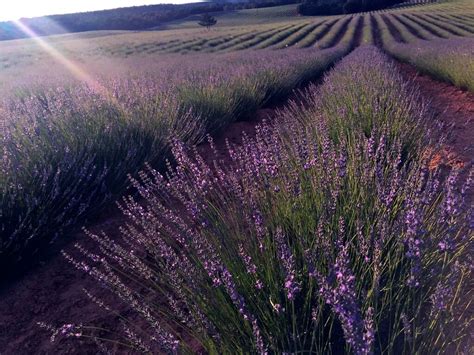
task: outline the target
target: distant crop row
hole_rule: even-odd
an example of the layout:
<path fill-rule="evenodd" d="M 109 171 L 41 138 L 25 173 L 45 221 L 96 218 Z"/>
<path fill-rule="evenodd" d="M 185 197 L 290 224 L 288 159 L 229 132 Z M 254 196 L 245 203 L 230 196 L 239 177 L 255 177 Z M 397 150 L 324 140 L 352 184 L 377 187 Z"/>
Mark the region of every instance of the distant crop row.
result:
<path fill-rule="evenodd" d="M 430 75 L 439 79 L 453 84 L 461 88 L 474 92 L 474 38 L 463 38 L 465 39 L 448 40 L 444 39 L 435 41 L 409 44 L 395 43 L 386 46 L 387 51 L 398 59 L 409 63 L 415 66 L 419 71 Z"/>
<path fill-rule="evenodd" d="M 337 45 L 341 42 L 350 43 L 374 43 L 376 36 L 381 37 L 383 41 L 388 42 L 394 41 L 407 43 L 419 40 L 434 40 L 442 38 L 474 37 L 474 19 L 469 16 L 469 7 L 466 14 L 446 11 L 408 11 L 412 8 L 407 10 L 389 11 L 380 11 L 347 17 L 336 17 L 313 21 L 308 20 L 279 25 L 273 28 L 258 29 L 258 27 L 231 34 L 222 34 L 180 39 L 138 45 L 112 51 L 114 55 L 129 55 L 137 53 L 153 53 L 157 52 L 174 53 L 232 51 L 246 49 L 261 49 L 266 48 L 279 49 L 289 47 L 305 48 L 310 47 L 328 48 Z"/>
<path fill-rule="evenodd" d="M 474 21 L 462 23 L 455 18 L 438 14 L 418 13 L 380 13 L 372 15 L 371 21 L 376 34 L 374 39 L 391 54 L 400 60 L 411 63 L 420 71 L 462 88 L 474 91 L 474 44 Z"/>
<path fill-rule="evenodd" d="M 474 36 L 474 20 L 473 26 L 465 25 L 459 25 L 455 20 L 451 20 L 434 15 L 406 14 L 400 14 L 395 13 L 391 14 L 376 14 L 372 15 L 372 24 L 375 28 L 375 32 L 378 34 L 380 41 L 386 44 L 393 42 L 411 43 L 417 41 L 428 41 L 433 40 L 466 37 L 470 37 Z"/>

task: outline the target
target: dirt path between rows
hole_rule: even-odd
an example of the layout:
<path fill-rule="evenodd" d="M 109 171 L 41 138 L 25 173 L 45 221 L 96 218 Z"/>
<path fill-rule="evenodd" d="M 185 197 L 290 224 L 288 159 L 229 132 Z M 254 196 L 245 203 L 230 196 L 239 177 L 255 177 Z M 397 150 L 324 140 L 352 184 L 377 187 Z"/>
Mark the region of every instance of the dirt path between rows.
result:
<path fill-rule="evenodd" d="M 443 151 L 436 157 L 438 161 L 433 161 L 433 164 L 444 165 L 460 168 L 466 167 L 473 163 L 474 157 L 474 94 L 456 87 L 447 83 L 437 81 L 426 75 L 421 74 L 411 65 L 404 63 L 397 63 L 399 70 L 406 79 L 414 82 L 420 89 L 422 96 L 429 101 L 437 124 L 442 123 L 445 127 L 444 129 L 448 134 L 447 140 L 443 146 Z"/>

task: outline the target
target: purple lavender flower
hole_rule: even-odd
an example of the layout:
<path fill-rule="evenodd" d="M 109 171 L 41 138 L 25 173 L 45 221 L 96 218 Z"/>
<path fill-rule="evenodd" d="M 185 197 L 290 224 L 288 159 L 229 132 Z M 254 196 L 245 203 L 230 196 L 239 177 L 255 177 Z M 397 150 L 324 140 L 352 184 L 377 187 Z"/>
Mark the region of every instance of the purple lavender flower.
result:
<path fill-rule="evenodd" d="M 453 298 L 456 286 L 459 281 L 460 276 L 462 271 L 459 263 L 455 263 L 452 267 L 448 276 L 444 279 L 438 282 L 434 291 L 430 297 L 432 304 L 431 316 L 436 315 L 440 312 L 445 311 L 448 307 Z"/>
<path fill-rule="evenodd" d="M 285 237 L 281 228 L 278 228 L 275 235 L 275 240 L 278 251 L 278 255 L 284 269 L 285 275 L 284 287 L 286 291 L 287 297 L 289 300 L 293 300 L 300 291 L 301 289 L 300 284 L 297 279 L 296 271 L 295 266 L 294 257 L 291 251 L 286 242 Z"/>
<path fill-rule="evenodd" d="M 262 338 L 261 333 L 256 320 L 253 320 L 252 323 L 253 333 L 256 345 L 257 350 L 259 354 L 264 355 L 268 354 L 268 351 L 264 343 Z"/>
<path fill-rule="evenodd" d="M 368 317 L 368 320 L 364 322 L 361 315 L 361 311 L 358 305 L 355 287 L 355 277 L 352 273 L 349 267 L 349 257 L 347 245 L 344 245 L 340 250 L 335 262 L 330 271 L 330 276 L 326 277 L 322 275 L 316 270 L 315 276 L 320 288 L 320 293 L 324 300 L 331 306 L 341 323 L 346 341 L 353 349 L 358 354 L 366 354 L 371 352 L 373 339 L 370 321 L 371 317 Z M 364 334 L 364 328 L 368 328 L 365 336 Z"/>
<path fill-rule="evenodd" d="M 406 254 L 407 258 L 411 260 L 411 265 L 410 274 L 407 282 L 410 287 L 417 287 L 420 285 L 419 281 L 421 269 L 421 263 L 423 240 L 421 239 L 423 232 L 421 228 L 422 210 L 414 205 L 414 202 L 410 202 L 405 218 L 405 223 L 406 231 L 405 236 Z"/>
<path fill-rule="evenodd" d="M 338 170 L 338 176 L 343 179 L 346 174 L 347 157 L 346 156 L 342 148 L 338 159 L 336 162 L 336 167 Z"/>
<path fill-rule="evenodd" d="M 244 262 L 247 272 L 255 276 L 257 275 L 257 268 L 255 264 L 253 262 L 251 256 L 246 253 L 243 247 L 243 245 L 239 245 L 239 254 L 241 258 Z M 255 280 L 255 285 L 256 289 L 260 290 L 263 289 L 264 285 L 262 281 L 261 280 L 257 278 L 256 282 Z"/>

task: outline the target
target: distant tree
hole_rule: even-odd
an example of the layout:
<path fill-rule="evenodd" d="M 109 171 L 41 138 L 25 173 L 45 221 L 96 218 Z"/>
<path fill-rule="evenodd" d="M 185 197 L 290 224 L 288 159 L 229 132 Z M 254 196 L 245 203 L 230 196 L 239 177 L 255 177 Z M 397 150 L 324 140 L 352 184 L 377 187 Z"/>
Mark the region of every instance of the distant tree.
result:
<path fill-rule="evenodd" d="M 217 20 L 212 16 L 207 13 L 202 15 L 200 21 L 197 23 L 200 25 L 207 28 L 208 29 L 210 29 L 210 27 L 215 25 L 217 22 Z"/>

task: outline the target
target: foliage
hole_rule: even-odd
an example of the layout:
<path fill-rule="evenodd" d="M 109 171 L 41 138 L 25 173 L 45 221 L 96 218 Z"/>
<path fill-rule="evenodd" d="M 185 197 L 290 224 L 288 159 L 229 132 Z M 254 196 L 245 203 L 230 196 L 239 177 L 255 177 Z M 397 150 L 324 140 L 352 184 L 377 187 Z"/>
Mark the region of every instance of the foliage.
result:
<path fill-rule="evenodd" d="M 13 274 L 10 266 L 19 262 L 29 264 L 33 253 L 48 247 L 51 240 L 64 234 L 65 228 L 75 225 L 90 213 L 101 207 L 126 188 L 127 174 L 135 175 L 146 162 L 162 168 L 170 150 L 171 137 L 191 144 L 200 142 L 207 133 L 216 134 L 231 122 L 245 117 L 263 105 L 286 96 L 295 88 L 321 74 L 328 66 L 347 52 L 347 46 L 326 51 L 308 50 L 286 50 L 281 57 L 270 51 L 214 56 L 210 62 L 209 56 L 169 57 L 168 67 L 162 60 L 157 67 L 152 61 L 143 71 L 156 73 L 133 78 L 99 80 L 93 85 L 82 84 L 63 88 L 40 88 L 25 91 L 21 96 L 7 101 L 0 111 L 0 120 L 5 123 L 5 134 L 3 142 L 2 167 L 0 172 L 0 264 L 5 275 Z"/>
<path fill-rule="evenodd" d="M 471 269 L 466 262 L 472 240 L 463 207 L 464 198 L 472 183 L 472 176 L 460 190 L 457 183 L 459 171 L 452 171 L 444 182 L 438 172 L 426 168 L 430 157 L 425 145 L 435 147 L 426 135 L 425 123 L 430 116 L 414 89 L 405 83 L 385 56 L 373 47 L 361 47 L 343 60 L 326 78 L 321 90 L 315 87 L 308 89 L 303 107 L 294 103 L 281 113 L 276 124 L 261 123 L 254 138 L 244 137 L 242 147 L 228 145 L 229 163 L 208 160 L 176 141 L 172 146 L 177 166 L 164 175 L 151 168 L 132 182 L 146 203 L 124 198 L 122 208 L 129 221 L 122 229 L 123 239 L 115 242 L 106 235 L 87 234 L 100 245 L 100 254 L 94 254 L 77 245 L 85 260 L 64 254 L 78 269 L 83 270 L 110 289 L 134 311 L 140 320 L 120 316 L 124 331 L 122 338 L 114 339 L 138 352 L 206 353 L 409 353 L 446 352 L 449 346 L 455 349 L 468 334 L 469 319 L 463 311 L 472 291 L 466 288 Z M 68 324 L 56 329 L 46 325 L 54 335 L 92 337 L 102 344 L 111 335 L 105 330 L 83 325 Z M 97 304 L 112 312 L 108 305 L 90 295 Z"/>
<path fill-rule="evenodd" d="M 208 29 L 213 26 L 217 23 L 217 20 L 213 17 L 207 13 L 203 15 L 202 15 L 200 20 L 198 23 L 199 25 L 207 28 Z"/>
<path fill-rule="evenodd" d="M 431 41 L 428 43 L 419 41 L 411 44 L 399 44 L 393 43 L 386 46 L 387 50 L 393 55 L 399 59 L 408 62 L 416 67 L 420 71 L 457 86 L 474 92 L 474 40 L 470 38 L 460 39 L 441 40 Z"/>
<path fill-rule="evenodd" d="M 403 0 L 328 0 L 305 0 L 299 5 L 298 10 L 301 15 L 332 15 L 354 13 L 382 9 L 403 2 Z"/>

